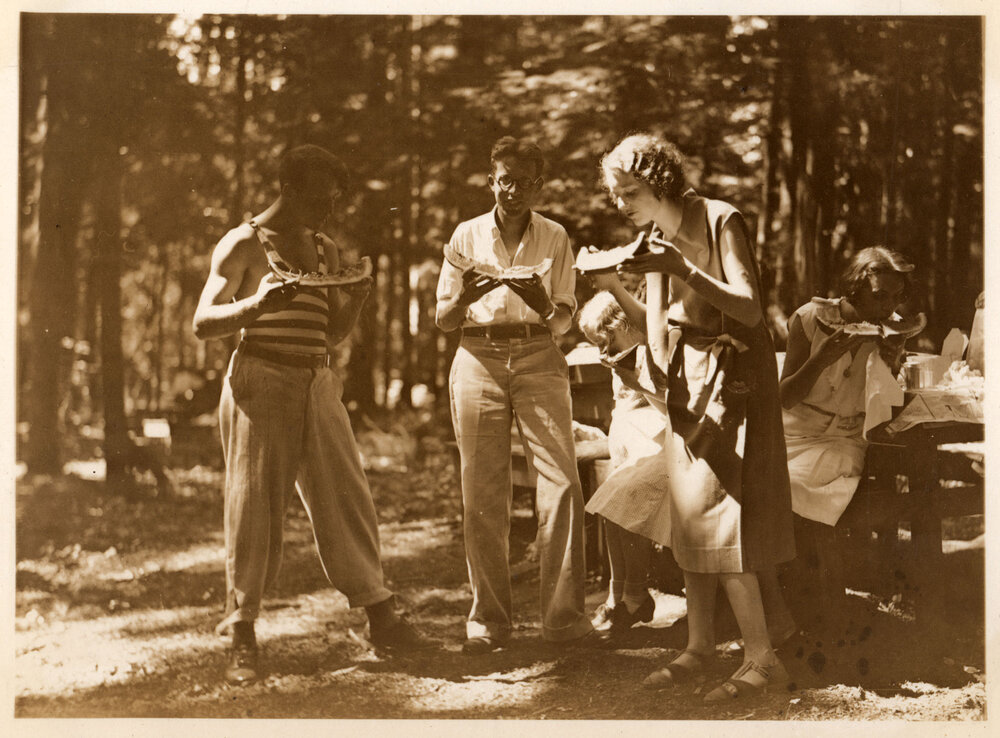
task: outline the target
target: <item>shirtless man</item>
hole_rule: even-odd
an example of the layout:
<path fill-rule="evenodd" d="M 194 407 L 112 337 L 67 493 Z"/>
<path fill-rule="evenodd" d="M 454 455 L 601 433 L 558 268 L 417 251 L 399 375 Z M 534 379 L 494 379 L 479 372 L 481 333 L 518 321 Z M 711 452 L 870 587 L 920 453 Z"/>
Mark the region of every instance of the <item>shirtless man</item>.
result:
<path fill-rule="evenodd" d="M 279 168 L 280 196 L 259 215 L 229 231 L 214 249 L 210 271 L 194 317 L 194 332 L 201 340 L 242 333 L 224 381 L 220 405 L 220 425 L 226 468 L 224 498 L 227 599 L 225 619 L 219 625 L 220 632 L 231 628 L 233 641 L 224 677 L 232 684 L 251 683 L 260 677 L 254 627 L 264 590 L 274 582 L 280 566 L 284 512 L 296 487 L 311 521 L 321 562 L 329 581 L 348 598 L 350 606 L 366 608 L 372 642 L 378 647 L 406 649 L 429 645 L 406 620 L 383 581 L 375 508 L 345 407 L 341 402 L 342 384 L 329 365 L 327 346 L 343 339 L 352 329 L 372 284 L 370 277 L 349 287 L 310 287 L 284 283 L 273 273 L 267 254 L 303 272 L 335 272 L 340 266 L 336 245 L 321 232 L 346 181 L 346 168 L 332 153 L 310 144 L 287 151 Z"/>

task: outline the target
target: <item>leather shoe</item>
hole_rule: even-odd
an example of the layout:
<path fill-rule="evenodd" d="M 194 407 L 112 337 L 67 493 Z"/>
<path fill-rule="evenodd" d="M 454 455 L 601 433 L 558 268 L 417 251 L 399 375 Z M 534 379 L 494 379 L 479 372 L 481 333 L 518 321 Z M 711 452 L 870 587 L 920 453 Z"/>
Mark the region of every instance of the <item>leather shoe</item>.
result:
<path fill-rule="evenodd" d="M 603 648 L 610 645 L 610 639 L 607 631 L 590 630 L 583 635 L 569 640 L 553 641 L 548 642 L 553 646 L 562 649 L 591 648 Z"/>
<path fill-rule="evenodd" d="M 617 603 L 611 613 L 611 633 L 620 634 L 629 630 L 635 623 L 652 621 L 655 609 L 655 600 L 647 593 L 646 597 L 634 612 L 629 611 L 624 601 Z"/>
<path fill-rule="evenodd" d="M 413 651 L 434 648 L 436 644 L 421 634 L 409 621 L 406 615 L 396 613 L 390 617 L 377 620 L 371 620 L 369 625 L 371 642 L 378 648 L 403 651 Z"/>
<path fill-rule="evenodd" d="M 502 648 L 503 642 L 499 639 L 487 636 L 476 636 L 467 638 L 462 645 L 462 653 L 469 656 L 483 655 Z"/>
<path fill-rule="evenodd" d="M 258 650 L 255 646 L 239 645 L 230 649 L 229 658 L 224 676 L 227 683 L 234 685 L 244 685 L 253 683 L 259 679 Z"/>

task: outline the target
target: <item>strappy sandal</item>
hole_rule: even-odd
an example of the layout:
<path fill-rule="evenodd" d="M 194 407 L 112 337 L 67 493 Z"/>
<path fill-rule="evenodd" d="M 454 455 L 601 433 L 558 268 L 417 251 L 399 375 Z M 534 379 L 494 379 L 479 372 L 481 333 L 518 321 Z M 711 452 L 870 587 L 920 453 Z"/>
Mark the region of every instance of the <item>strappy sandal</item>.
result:
<path fill-rule="evenodd" d="M 675 685 L 690 681 L 694 674 L 703 670 L 708 663 L 713 659 L 715 654 L 703 654 L 693 650 L 685 649 L 668 665 L 649 674 L 643 681 L 644 686 L 653 689 L 662 689 L 675 686 Z M 694 658 L 696 662 L 694 666 L 689 666 L 677 663 L 677 659 L 686 654 Z"/>
<path fill-rule="evenodd" d="M 779 660 L 770 666 L 764 666 L 753 661 L 747 661 L 728 679 L 705 696 L 704 701 L 708 703 L 724 702 L 760 694 L 776 684 L 787 684 L 790 679 L 788 672 Z M 753 671 L 765 679 L 765 683 L 758 685 L 740 678 Z"/>

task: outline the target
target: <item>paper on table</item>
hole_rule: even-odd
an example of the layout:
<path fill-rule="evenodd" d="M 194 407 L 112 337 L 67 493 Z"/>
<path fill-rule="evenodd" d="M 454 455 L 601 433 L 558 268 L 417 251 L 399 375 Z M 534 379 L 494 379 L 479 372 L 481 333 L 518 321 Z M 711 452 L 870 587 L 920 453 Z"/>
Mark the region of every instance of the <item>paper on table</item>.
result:
<path fill-rule="evenodd" d="M 904 393 L 888 366 L 877 351 L 873 351 L 869 356 L 866 365 L 866 397 L 865 418 L 863 432 L 866 437 L 871 429 L 890 419 L 892 415 L 892 407 L 902 405 L 904 401 Z"/>
<path fill-rule="evenodd" d="M 886 426 L 886 432 L 893 434 L 901 432 L 921 423 L 936 422 L 953 422 L 984 423 L 983 405 L 973 392 L 956 389 L 930 389 L 917 391 L 913 399 L 893 421 Z"/>

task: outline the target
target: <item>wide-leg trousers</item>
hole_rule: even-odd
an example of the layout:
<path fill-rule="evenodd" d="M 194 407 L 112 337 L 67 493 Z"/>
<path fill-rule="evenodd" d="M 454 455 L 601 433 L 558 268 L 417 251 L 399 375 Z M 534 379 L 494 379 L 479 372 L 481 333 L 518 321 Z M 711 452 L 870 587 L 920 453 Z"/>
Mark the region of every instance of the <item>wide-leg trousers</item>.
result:
<path fill-rule="evenodd" d="M 384 585 L 375 508 L 346 409 L 341 401 L 342 382 L 330 368 L 292 368 L 256 357 L 236 349 L 224 381 L 220 405 L 220 426 L 226 466 L 224 527 L 226 556 L 227 616 L 219 626 L 220 630 L 237 621 L 253 621 L 258 615 L 263 593 L 277 578 L 282 556 L 283 522 L 288 503 L 296 488 L 310 519 L 317 550 L 328 580 L 356 607 L 379 603 L 392 595 Z"/>
<path fill-rule="evenodd" d="M 537 547 L 539 560 L 541 616 L 544 639 L 555 641 L 568 640 L 583 636 L 593 628 L 584 612 L 585 565 L 583 539 L 583 499 L 575 457 L 570 389 L 566 361 L 550 336 L 505 340 L 465 336 L 458 349 L 450 373 L 452 415 L 461 461 L 465 545 L 473 602 L 467 623 L 467 637 L 488 636 L 503 641 L 510 635 L 512 615 L 511 581 L 508 557 L 512 493 L 511 470 L 511 422 L 516 421 L 528 460 L 537 472 L 536 508 L 538 519 Z"/>

